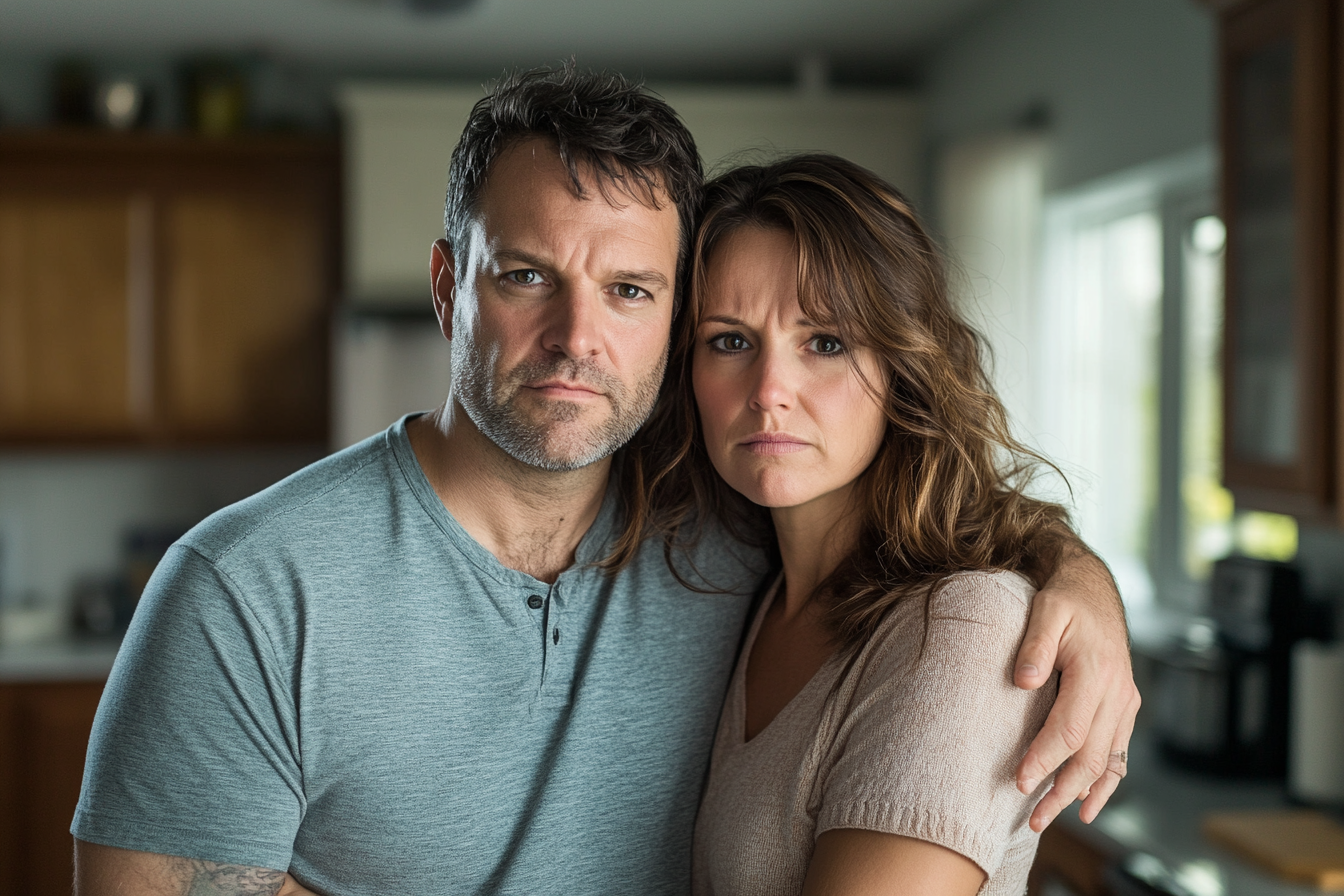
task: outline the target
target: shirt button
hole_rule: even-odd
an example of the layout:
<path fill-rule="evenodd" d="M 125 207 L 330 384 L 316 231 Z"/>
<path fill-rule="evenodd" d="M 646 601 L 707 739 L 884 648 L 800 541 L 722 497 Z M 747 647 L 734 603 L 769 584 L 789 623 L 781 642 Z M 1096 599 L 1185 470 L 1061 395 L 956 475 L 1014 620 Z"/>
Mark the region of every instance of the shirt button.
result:
<path fill-rule="evenodd" d="M 527 605 L 534 610 L 540 609 L 543 605 L 543 598 L 537 595 L 530 595 L 527 600 Z"/>

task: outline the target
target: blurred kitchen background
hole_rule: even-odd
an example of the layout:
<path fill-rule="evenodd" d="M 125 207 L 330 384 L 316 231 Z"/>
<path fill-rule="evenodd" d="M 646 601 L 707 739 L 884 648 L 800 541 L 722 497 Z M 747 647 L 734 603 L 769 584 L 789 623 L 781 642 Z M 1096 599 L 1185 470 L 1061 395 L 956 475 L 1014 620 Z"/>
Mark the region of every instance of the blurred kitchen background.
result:
<path fill-rule="evenodd" d="M 440 234 L 447 159 L 470 106 L 503 70 L 567 60 L 642 77 L 685 117 L 711 169 L 788 150 L 828 149 L 880 172 L 911 196 L 949 248 L 957 294 L 993 346 L 994 376 L 1022 438 L 1060 466 L 1039 488 L 1072 504 L 1080 531 L 1112 567 L 1126 601 L 1145 701 L 1127 783 L 1094 829 L 1061 821 L 1043 843 L 1034 894 L 1092 896 L 1158 891 L 1192 896 L 1344 889 L 1344 831 L 1329 815 L 1344 806 L 1344 652 L 1334 643 L 1335 618 L 1344 619 L 1344 228 L 1344 10 L 1339 0 L 786 0 L 537 3 L 524 0 L 0 0 L 0 894 L 54 892 L 46 870 L 68 864 L 67 826 L 92 707 L 141 587 L 168 544 L 204 516 L 445 396 L 448 364 L 427 291 L 428 244 Z M 1273 814 L 1303 804 L 1326 815 Z"/>

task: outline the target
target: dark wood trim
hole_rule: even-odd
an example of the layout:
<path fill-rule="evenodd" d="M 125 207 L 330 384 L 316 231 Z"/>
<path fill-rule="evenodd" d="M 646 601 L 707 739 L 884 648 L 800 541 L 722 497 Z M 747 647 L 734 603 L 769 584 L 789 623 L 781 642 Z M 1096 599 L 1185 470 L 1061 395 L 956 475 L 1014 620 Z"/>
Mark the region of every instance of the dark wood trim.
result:
<path fill-rule="evenodd" d="M 1105 878 L 1106 869 L 1121 857 L 1125 850 L 1111 838 L 1092 828 L 1084 828 L 1064 820 L 1057 820 L 1041 834 L 1035 859 L 1028 879 L 1027 896 L 1041 896 L 1047 884 L 1055 880 L 1077 896 L 1112 896 L 1112 891 Z"/>
<path fill-rule="evenodd" d="M 1331 449 L 1335 491 L 1334 525 L 1344 527 L 1344 135 L 1339 132 L 1344 126 L 1344 10 L 1337 8 L 1334 25 L 1332 29 L 1334 57 L 1331 63 L 1333 68 L 1331 82 L 1335 88 L 1331 105 L 1335 127 L 1332 133 L 1333 141 L 1329 163 L 1334 175 L 1334 233 L 1330 244 L 1333 248 L 1334 271 L 1333 300 L 1329 305 L 1333 320 L 1326 331 L 1334 336 L 1330 341 L 1333 394 L 1330 399 L 1334 418 Z"/>
<path fill-rule="evenodd" d="M 1332 199 L 1334 195 L 1333 130 L 1335 3 L 1330 0 L 1267 0 L 1234 6 L 1223 15 L 1220 37 L 1221 128 L 1224 157 L 1222 193 L 1232 260 L 1238 228 L 1237 176 L 1241 162 L 1237 140 L 1237 110 L 1234 80 L 1238 61 L 1277 38 L 1290 37 L 1294 46 L 1292 129 L 1294 181 L 1295 294 L 1292 298 L 1299 398 L 1298 459 L 1294 464 L 1273 464 L 1238 456 L 1235 449 L 1236 416 L 1234 364 L 1238 325 L 1238 279 L 1231 268 L 1224 284 L 1227 291 L 1224 346 L 1224 478 L 1241 502 L 1263 509 L 1288 510 L 1313 518 L 1333 518 L 1337 501 L 1333 427 L 1335 394 L 1333 382 L 1334 280 Z M 1265 495 L 1276 498 L 1266 507 Z"/>
<path fill-rule="evenodd" d="M 20 807 L 19 788 L 20 770 L 18 766 L 19 738 L 17 727 L 17 699 L 14 687 L 0 685 L 0 896 L 20 896 L 21 860 L 18 841 L 21 822 L 19 818 Z"/>

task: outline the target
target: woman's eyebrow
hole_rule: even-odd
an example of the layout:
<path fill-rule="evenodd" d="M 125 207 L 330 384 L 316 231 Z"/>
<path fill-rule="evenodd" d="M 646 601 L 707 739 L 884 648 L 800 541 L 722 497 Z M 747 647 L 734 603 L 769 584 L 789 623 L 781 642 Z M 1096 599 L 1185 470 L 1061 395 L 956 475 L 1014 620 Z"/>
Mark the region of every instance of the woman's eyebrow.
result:
<path fill-rule="evenodd" d="M 729 315 L 717 314 L 703 317 L 700 322 L 701 324 L 712 323 L 719 323 L 736 326 L 745 326 L 745 322 Z"/>

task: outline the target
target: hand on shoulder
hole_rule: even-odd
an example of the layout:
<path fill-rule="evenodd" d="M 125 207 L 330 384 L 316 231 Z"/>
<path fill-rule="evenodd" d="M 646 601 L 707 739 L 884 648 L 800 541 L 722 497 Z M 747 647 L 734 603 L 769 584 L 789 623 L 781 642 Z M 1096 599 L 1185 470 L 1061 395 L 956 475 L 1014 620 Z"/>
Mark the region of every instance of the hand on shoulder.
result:
<path fill-rule="evenodd" d="M 1018 786 L 1025 794 L 1035 791 L 1039 784 L 1058 769 L 1053 786 L 1034 811 L 1030 821 L 1033 830 L 1041 831 L 1077 797 L 1084 800 L 1079 813 L 1085 823 L 1094 819 L 1124 775 L 1129 742 L 1141 700 L 1133 679 L 1124 609 L 1106 564 L 1075 540 L 1067 546 L 1053 576 L 1034 598 L 1029 626 L 1018 655 L 1015 681 L 1020 688 L 1035 689 L 1049 681 L 1055 669 L 1061 673 L 1056 701 L 1046 721 L 1018 768 Z"/>

